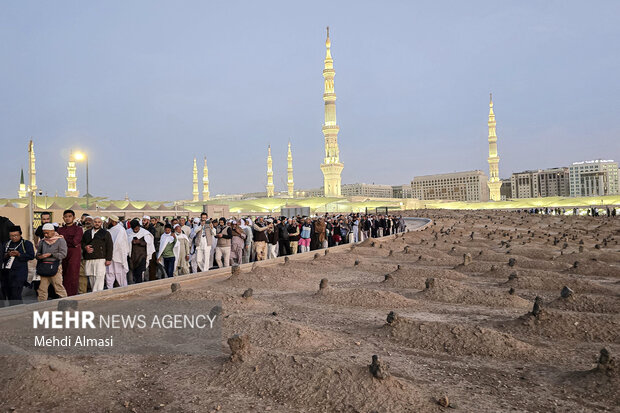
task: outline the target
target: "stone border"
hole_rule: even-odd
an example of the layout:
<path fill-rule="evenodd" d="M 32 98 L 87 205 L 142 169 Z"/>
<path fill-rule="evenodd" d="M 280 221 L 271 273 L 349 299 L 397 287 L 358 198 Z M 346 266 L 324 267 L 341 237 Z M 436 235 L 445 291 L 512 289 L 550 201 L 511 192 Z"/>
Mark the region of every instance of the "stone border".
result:
<path fill-rule="evenodd" d="M 119 297 L 132 294 L 138 291 L 144 291 L 161 288 L 165 286 L 169 287 L 172 282 L 186 285 L 198 281 L 211 280 L 216 282 L 225 280 L 231 276 L 232 266 L 209 271 L 150 281 L 101 291 L 41 302 L 24 304 L 8 307 L 0 308 L 0 317 L 18 316 L 30 311 L 57 308 L 59 302 L 65 300 L 81 301 L 86 300 L 100 300 L 110 296 Z M 240 272 L 250 272 L 253 268 L 272 266 L 285 263 L 285 257 L 288 257 L 290 261 L 308 261 L 314 259 L 314 254 L 320 251 L 329 251 L 329 254 L 350 251 L 352 246 L 358 244 L 345 244 L 324 249 L 317 250 L 261 261 L 257 261 L 239 265 Z M 406 232 L 421 231 L 432 225 L 432 220 L 427 218 L 402 217 L 410 221 L 424 221 L 424 224 L 413 229 L 408 228 Z M 403 233 L 398 233 L 374 239 L 382 242 L 395 238 Z"/>

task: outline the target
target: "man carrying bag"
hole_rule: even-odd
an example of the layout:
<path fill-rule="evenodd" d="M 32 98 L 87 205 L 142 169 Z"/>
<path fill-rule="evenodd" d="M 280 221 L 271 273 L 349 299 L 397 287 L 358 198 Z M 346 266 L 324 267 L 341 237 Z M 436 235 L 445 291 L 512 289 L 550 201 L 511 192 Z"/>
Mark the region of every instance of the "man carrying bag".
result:
<path fill-rule="evenodd" d="M 48 297 L 48 285 L 52 285 L 57 295 L 62 298 L 68 296 L 62 282 L 62 269 L 61 262 L 67 255 L 67 244 L 63 237 L 56 232 L 53 224 L 48 223 L 43 226 L 44 237 L 40 242 L 37 249 L 37 266 L 36 271 L 41 279 L 39 287 L 37 292 L 39 301 L 46 301 Z"/>

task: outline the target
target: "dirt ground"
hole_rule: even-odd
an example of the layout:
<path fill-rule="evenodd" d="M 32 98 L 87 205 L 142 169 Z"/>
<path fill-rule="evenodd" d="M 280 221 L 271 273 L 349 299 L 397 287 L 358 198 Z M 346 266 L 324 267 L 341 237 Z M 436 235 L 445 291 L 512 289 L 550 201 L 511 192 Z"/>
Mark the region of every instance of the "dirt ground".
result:
<path fill-rule="evenodd" d="M 435 224 L 422 231 L 407 233 L 392 240 L 368 240 L 343 253 L 322 254 L 311 260 L 258 268 L 217 283 L 197 283 L 173 293 L 168 289 L 154 295 L 160 300 L 218 299 L 223 301 L 222 356 L 58 356 L 2 357 L 0 411 L 31 412 L 212 412 L 270 411 L 275 412 L 514 412 L 567 412 L 620 411 L 620 218 L 534 216 L 510 212 L 425 210 L 409 211 L 407 215 L 432 218 Z M 247 335 L 249 346 L 232 357 L 226 339 L 236 334 Z M 380 365 L 373 376 L 369 367 L 373 355 L 377 355 Z M 601 350 L 606 349 L 613 359 L 599 363 Z M 572 297 L 561 298 L 561 290 L 566 286 L 572 290 Z M 240 297 L 248 287 L 254 289 L 252 298 Z M 540 311 L 532 312 L 536 296 L 540 301 Z M 328 279 L 326 288 L 318 290 L 322 278 Z"/>

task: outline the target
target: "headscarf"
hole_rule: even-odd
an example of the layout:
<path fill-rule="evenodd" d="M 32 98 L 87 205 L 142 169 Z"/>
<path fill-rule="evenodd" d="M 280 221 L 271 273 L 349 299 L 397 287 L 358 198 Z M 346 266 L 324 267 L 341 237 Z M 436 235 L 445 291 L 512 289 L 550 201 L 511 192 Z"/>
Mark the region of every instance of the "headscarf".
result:
<path fill-rule="evenodd" d="M 56 232 L 55 232 L 53 236 L 49 238 L 45 237 L 43 239 L 44 242 L 51 246 L 52 245 L 59 239 L 64 238 L 64 237 Z"/>

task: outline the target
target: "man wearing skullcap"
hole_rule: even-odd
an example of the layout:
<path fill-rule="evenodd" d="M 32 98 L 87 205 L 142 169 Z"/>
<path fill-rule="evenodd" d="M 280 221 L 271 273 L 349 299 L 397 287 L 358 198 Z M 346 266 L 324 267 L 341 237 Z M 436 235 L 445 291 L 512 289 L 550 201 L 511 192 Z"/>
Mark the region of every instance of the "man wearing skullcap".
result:
<path fill-rule="evenodd" d="M 148 279 L 148 272 L 145 278 L 144 274 L 148 266 L 151 259 L 155 252 L 154 241 L 152 234 L 141 226 L 138 220 L 135 219 L 130 222 L 130 228 L 126 231 L 128 242 L 130 247 L 129 254 L 130 259 L 129 262 L 130 269 L 132 273 L 134 283 L 140 283 Z"/>
<path fill-rule="evenodd" d="M 85 232 L 82 238 L 82 249 L 85 262 L 85 272 L 88 277 L 91 284 L 92 291 L 95 292 L 103 290 L 107 265 L 111 265 L 112 261 L 114 245 L 110 233 L 103 226 L 103 222 L 101 217 L 95 217 L 93 221 L 93 228 Z"/>
<path fill-rule="evenodd" d="M 62 261 L 67 256 L 67 245 L 63 237 L 57 233 L 54 225 L 50 223 L 43 224 L 44 237 L 38 245 L 36 253 L 36 257 L 38 261 L 52 263 Z M 68 296 L 62 282 L 62 265 L 60 264 L 55 275 L 48 275 L 40 274 L 37 270 L 37 273 L 40 277 L 40 283 L 37 291 L 38 301 L 46 301 L 48 297 L 48 289 L 51 284 L 57 296 L 62 298 Z"/>
<path fill-rule="evenodd" d="M 195 235 L 193 239 L 193 243 L 195 247 L 196 263 L 198 273 L 199 271 L 208 271 L 210 267 L 210 262 L 211 250 L 214 249 L 213 236 L 214 228 L 206 213 L 201 213 L 200 222 L 199 226 L 195 227 Z"/>
<path fill-rule="evenodd" d="M 253 242 L 253 238 L 252 223 L 250 219 L 240 219 L 240 226 L 242 230 L 243 230 L 246 236 L 244 243 L 243 255 L 242 259 L 243 263 L 249 263 L 251 257 Z"/>
<path fill-rule="evenodd" d="M 230 263 L 231 242 L 232 238 L 232 230 L 227 223 L 226 219 L 222 217 L 219 220 L 219 224 L 216 228 L 216 234 L 217 242 L 216 246 L 215 259 L 217 263 L 219 268 L 228 267 Z"/>
<path fill-rule="evenodd" d="M 85 273 L 84 266 L 84 260 L 82 259 L 80 264 L 80 268 L 78 288 L 78 294 L 83 294 L 87 293 L 88 289 L 89 280 Z M 93 217 L 87 214 L 83 214 L 81 219 L 82 227 L 83 232 L 90 231 L 93 226 Z"/>
<path fill-rule="evenodd" d="M 242 264 L 243 250 L 244 248 L 246 235 L 244 231 L 240 226 L 235 220 L 231 220 L 230 223 L 232 235 L 231 245 L 230 260 L 232 264 L 238 265 Z M 239 222 L 243 222 L 243 220 L 239 220 Z"/>
<path fill-rule="evenodd" d="M 179 248 L 178 257 L 176 257 L 176 264 L 175 275 L 182 275 L 189 274 L 190 248 L 190 242 L 188 237 L 183 231 L 183 226 L 180 224 L 174 224 L 173 231 L 175 232 L 177 243 L 179 244 Z"/>
<path fill-rule="evenodd" d="M 157 251 L 159 250 L 161 238 L 164 233 L 164 225 L 155 217 L 150 217 L 146 216 L 142 219 L 144 224 L 144 219 L 148 218 L 147 226 L 143 225 L 145 229 L 149 231 L 153 235 L 154 239 L 155 249 Z M 157 257 L 154 253 L 149 262 L 149 280 L 153 280 L 157 279 Z"/>
<path fill-rule="evenodd" d="M 253 231 L 254 249 L 255 249 L 256 261 L 261 261 L 266 259 L 267 251 L 267 245 L 268 239 L 267 232 L 270 228 L 274 228 L 272 224 L 267 224 L 263 217 L 259 217 L 254 223 L 252 227 Z"/>
<path fill-rule="evenodd" d="M 270 227 L 267 232 L 268 241 L 267 246 L 267 259 L 272 259 L 278 257 L 278 249 L 279 235 L 276 227 L 278 224 L 278 219 L 268 218 L 267 221 Z"/>

